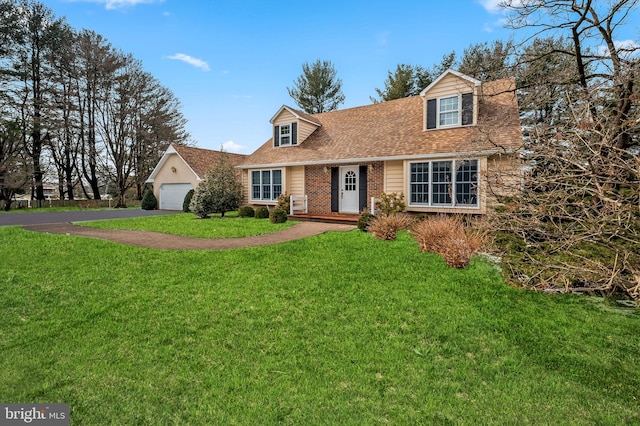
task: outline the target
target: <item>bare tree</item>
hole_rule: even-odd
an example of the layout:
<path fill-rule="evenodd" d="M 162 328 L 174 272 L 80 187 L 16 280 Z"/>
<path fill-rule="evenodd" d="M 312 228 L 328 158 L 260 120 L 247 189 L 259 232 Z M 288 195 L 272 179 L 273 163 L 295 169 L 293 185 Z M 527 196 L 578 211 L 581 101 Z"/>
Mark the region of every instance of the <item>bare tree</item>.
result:
<path fill-rule="evenodd" d="M 523 156 L 526 165 L 519 195 L 503 200 L 506 206 L 494 216 L 494 226 L 504 232 L 505 242 L 510 248 L 505 257 L 510 268 L 512 280 L 526 286 L 553 291 L 596 292 L 606 294 L 617 292 L 640 298 L 640 164 L 638 138 L 640 134 L 639 92 L 637 87 L 639 64 L 637 43 L 626 46 L 616 42 L 615 31 L 628 20 L 638 4 L 633 0 L 607 1 L 592 0 L 574 1 L 546 0 L 533 2 L 507 1 L 502 4 L 509 10 L 510 25 L 515 28 L 538 29 L 537 36 L 553 36 L 537 39 L 528 45 L 521 56 L 520 85 L 526 138 Z"/>
<path fill-rule="evenodd" d="M 6 211 L 10 210 L 14 194 L 23 188 L 30 181 L 30 171 L 28 167 L 24 143 L 19 123 L 6 121 L 0 121 L 0 200 L 4 201 L 3 209 Z"/>
<path fill-rule="evenodd" d="M 50 105 L 51 115 L 47 122 L 49 130 L 47 141 L 53 164 L 57 171 L 59 192 L 61 198 L 74 199 L 74 189 L 79 180 L 77 172 L 77 161 L 80 147 L 78 111 L 76 94 L 78 90 L 78 81 L 76 57 L 74 47 L 75 35 L 69 26 L 63 25 L 57 33 L 55 42 L 58 47 L 55 53 L 47 59 L 52 65 L 48 78 L 52 85 L 52 95 L 49 99 L 52 105 Z"/>
<path fill-rule="evenodd" d="M 75 46 L 78 66 L 77 100 L 79 119 L 79 136 L 81 143 L 79 168 L 84 179 L 89 185 L 94 199 L 100 199 L 100 184 L 105 178 L 100 179 L 106 169 L 106 162 L 103 155 L 104 148 L 98 135 L 99 102 L 107 96 L 102 89 L 122 65 L 122 58 L 103 37 L 92 31 L 84 30 L 79 33 Z"/>
<path fill-rule="evenodd" d="M 13 32 L 13 43 L 16 48 L 12 51 L 14 68 L 12 75 L 18 79 L 14 82 L 15 90 L 15 101 L 20 104 L 22 125 L 28 141 L 27 145 L 33 171 L 34 198 L 40 203 L 44 200 L 43 179 L 44 174 L 43 157 L 43 149 L 47 135 L 47 129 L 45 125 L 49 112 L 46 106 L 50 88 L 45 75 L 50 64 L 46 60 L 49 53 L 58 47 L 54 42 L 56 34 L 65 21 L 54 18 L 52 11 L 40 3 L 29 0 L 19 0 L 14 3 L 14 13 L 9 19 L 16 19 L 20 24 L 17 30 Z"/>
<path fill-rule="evenodd" d="M 143 72 L 140 76 L 141 89 L 136 98 L 136 111 L 134 127 L 134 142 L 132 147 L 133 171 L 133 178 L 135 182 L 137 199 L 142 199 L 145 182 L 170 144 L 174 143 L 181 144 L 187 142 L 189 135 L 184 129 L 186 121 L 180 111 L 180 103 L 170 90 L 163 86 L 150 74 Z"/>

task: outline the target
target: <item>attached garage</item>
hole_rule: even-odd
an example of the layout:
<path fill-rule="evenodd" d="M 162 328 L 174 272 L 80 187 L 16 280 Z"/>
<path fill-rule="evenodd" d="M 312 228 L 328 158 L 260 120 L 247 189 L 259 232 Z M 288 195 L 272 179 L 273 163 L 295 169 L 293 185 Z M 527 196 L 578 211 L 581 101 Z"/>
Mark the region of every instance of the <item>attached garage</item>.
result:
<path fill-rule="evenodd" d="M 185 196 L 189 190 L 196 188 L 201 181 L 205 178 L 207 174 L 220 160 L 222 152 L 180 145 L 171 144 L 154 169 L 146 183 L 153 184 L 153 190 L 157 200 L 159 209 L 168 210 L 182 210 Z M 231 163 L 235 166 L 244 162 L 245 155 L 226 153 Z"/>
<path fill-rule="evenodd" d="M 159 198 L 159 208 L 163 210 L 183 210 L 183 202 L 187 192 L 193 188 L 192 184 L 188 183 L 167 183 L 160 185 Z"/>

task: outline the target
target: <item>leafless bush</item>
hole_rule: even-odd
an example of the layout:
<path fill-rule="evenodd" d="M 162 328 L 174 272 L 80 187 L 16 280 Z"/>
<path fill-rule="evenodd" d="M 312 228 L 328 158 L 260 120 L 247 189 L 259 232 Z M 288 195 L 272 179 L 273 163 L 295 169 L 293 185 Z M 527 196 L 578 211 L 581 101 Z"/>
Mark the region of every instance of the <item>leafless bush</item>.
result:
<path fill-rule="evenodd" d="M 396 240 L 398 231 L 409 229 L 415 220 L 409 215 L 402 213 L 396 213 L 386 216 L 376 216 L 370 221 L 368 226 L 367 231 L 379 239 L 386 240 Z"/>
<path fill-rule="evenodd" d="M 465 268 L 474 254 L 486 244 L 487 238 L 485 233 L 465 225 L 460 217 L 442 215 L 425 219 L 415 224 L 412 228 L 412 234 L 419 244 L 421 251 L 437 253 L 443 257 L 448 266 L 456 268 Z"/>

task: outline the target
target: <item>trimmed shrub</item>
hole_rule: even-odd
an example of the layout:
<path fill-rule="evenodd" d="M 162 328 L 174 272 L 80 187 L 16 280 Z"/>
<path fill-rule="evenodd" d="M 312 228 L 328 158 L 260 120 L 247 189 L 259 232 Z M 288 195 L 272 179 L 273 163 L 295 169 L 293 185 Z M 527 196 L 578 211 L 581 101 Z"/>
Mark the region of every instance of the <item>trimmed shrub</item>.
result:
<path fill-rule="evenodd" d="M 404 197 L 403 193 L 398 193 L 394 192 L 388 194 L 383 192 L 376 203 L 376 208 L 380 211 L 382 215 L 389 216 L 401 212 L 405 209 L 406 205 L 404 201 Z"/>
<path fill-rule="evenodd" d="M 397 237 L 397 232 L 408 229 L 412 226 L 414 219 L 410 216 L 403 213 L 397 213 L 387 216 L 376 216 L 369 222 L 367 231 L 379 239 L 386 240 L 395 240 Z"/>
<path fill-rule="evenodd" d="M 358 229 L 359 229 L 364 232 L 367 232 L 368 228 L 370 222 L 375 216 L 369 212 L 363 212 L 360 216 L 358 220 L 357 225 Z"/>
<path fill-rule="evenodd" d="M 157 200 L 152 190 L 151 189 L 147 189 L 143 195 L 141 202 L 141 209 L 146 210 L 155 210 L 157 207 Z"/>
<path fill-rule="evenodd" d="M 257 208 L 256 207 L 254 217 L 260 219 L 269 218 L 269 209 L 265 206 L 261 206 Z"/>
<path fill-rule="evenodd" d="M 288 212 L 282 209 L 283 208 L 276 207 L 278 208 L 275 208 L 270 211 L 269 218 L 272 223 L 283 223 L 287 221 L 288 217 Z"/>
<path fill-rule="evenodd" d="M 418 243 L 421 251 L 437 253 L 443 257 L 448 266 L 461 269 L 467 267 L 472 256 L 478 252 L 487 242 L 487 235 L 481 231 L 475 230 L 465 225 L 460 217 L 443 216 L 430 217 L 415 224 L 412 229 L 412 234 Z"/>
<path fill-rule="evenodd" d="M 189 205 L 190 207 L 191 200 L 195 191 L 193 190 L 195 189 L 190 189 L 185 196 L 183 203 L 183 212 L 187 213 L 191 211 Z"/>
<path fill-rule="evenodd" d="M 250 206 L 244 206 L 239 209 L 239 217 L 254 217 L 255 215 L 255 210 Z"/>

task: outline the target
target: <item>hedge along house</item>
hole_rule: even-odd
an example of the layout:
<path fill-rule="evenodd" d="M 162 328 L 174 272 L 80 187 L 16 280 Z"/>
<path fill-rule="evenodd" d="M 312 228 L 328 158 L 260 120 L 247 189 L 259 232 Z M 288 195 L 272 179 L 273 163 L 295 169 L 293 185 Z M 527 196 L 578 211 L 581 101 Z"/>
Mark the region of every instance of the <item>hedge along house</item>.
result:
<path fill-rule="evenodd" d="M 146 182 L 153 184 L 155 197 L 158 201 L 159 209 L 168 210 L 182 210 L 185 196 L 190 189 L 194 189 L 206 176 L 224 154 L 220 151 L 190 147 L 182 145 L 171 144 L 163 155 Z M 238 154 L 224 153 L 228 156 L 230 163 L 236 166 L 244 161 L 245 155 Z"/>
<path fill-rule="evenodd" d="M 279 194 L 286 193 L 299 199 L 296 208 L 310 215 L 330 215 L 357 214 L 371 207 L 372 197 L 391 192 L 403 193 L 409 212 L 449 212 L 483 214 L 493 199 L 490 194 L 510 191 L 519 178 L 520 165 L 515 152 L 523 145 L 514 80 L 508 79 L 484 83 L 452 70 L 447 70 L 417 96 L 348 109 L 310 115 L 284 105 L 272 117 L 273 137 L 237 166 L 242 169 L 246 204 L 273 206 Z"/>

